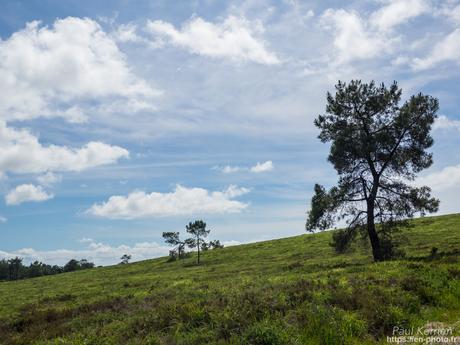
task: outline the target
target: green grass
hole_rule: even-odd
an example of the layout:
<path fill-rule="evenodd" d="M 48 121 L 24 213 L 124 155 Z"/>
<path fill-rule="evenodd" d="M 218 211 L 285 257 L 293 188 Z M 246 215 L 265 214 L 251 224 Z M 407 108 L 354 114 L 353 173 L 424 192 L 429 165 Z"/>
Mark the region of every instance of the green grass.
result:
<path fill-rule="evenodd" d="M 404 246 L 406 258 L 382 263 L 373 263 L 368 248 L 358 243 L 346 254 L 336 254 L 329 245 L 332 233 L 326 232 L 226 248 L 205 252 L 202 265 L 196 266 L 194 256 L 178 262 L 168 262 L 165 258 L 18 281 L 0 283 L 0 344 L 265 344 L 384 344 L 393 326 L 416 327 L 432 322 L 439 322 L 455 328 L 457 335 L 460 329 L 460 214 L 414 220 L 402 234 L 409 240 Z M 432 247 L 440 248 L 438 258 L 428 258 Z"/>

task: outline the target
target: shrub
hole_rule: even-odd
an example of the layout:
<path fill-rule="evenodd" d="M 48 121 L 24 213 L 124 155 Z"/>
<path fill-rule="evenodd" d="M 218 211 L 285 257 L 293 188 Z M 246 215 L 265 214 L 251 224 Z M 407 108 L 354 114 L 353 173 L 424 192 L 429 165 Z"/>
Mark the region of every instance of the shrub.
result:
<path fill-rule="evenodd" d="M 286 330 L 278 324 L 269 320 L 265 319 L 261 321 L 253 324 L 247 329 L 244 337 L 248 344 L 255 345 L 284 345 L 292 343 Z"/>

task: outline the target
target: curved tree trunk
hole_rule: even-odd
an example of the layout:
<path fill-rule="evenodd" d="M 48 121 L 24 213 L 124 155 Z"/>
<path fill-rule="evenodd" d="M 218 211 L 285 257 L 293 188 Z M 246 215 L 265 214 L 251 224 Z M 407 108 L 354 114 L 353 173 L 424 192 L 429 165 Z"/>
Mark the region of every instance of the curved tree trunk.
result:
<path fill-rule="evenodd" d="M 372 248 L 373 257 L 375 262 L 383 261 L 383 255 L 379 237 L 378 236 L 375 225 L 374 212 L 374 205 L 373 201 L 369 201 L 367 208 L 367 229 Z"/>
<path fill-rule="evenodd" d="M 198 256 L 197 261 L 199 265 L 200 261 L 200 239 L 197 235 L 197 241 L 198 247 L 197 245 L 198 251 Z"/>

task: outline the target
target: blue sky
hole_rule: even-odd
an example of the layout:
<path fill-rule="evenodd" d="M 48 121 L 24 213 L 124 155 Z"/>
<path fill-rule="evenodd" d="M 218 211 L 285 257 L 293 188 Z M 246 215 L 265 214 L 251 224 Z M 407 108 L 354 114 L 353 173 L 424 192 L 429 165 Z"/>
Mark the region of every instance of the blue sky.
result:
<path fill-rule="evenodd" d="M 212 231 L 210 236 L 232 244 L 303 234 L 305 215 L 315 181 L 331 187 L 336 181 L 335 171 L 326 161 L 328 146 L 319 142 L 312 120 L 325 109 L 325 96 L 338 80 L 360 79 L 389 83 L 396 79 L 403 89 L 403 98 L 422 91 L 440 99 L 440 116 L 434 127 L 434 165 L 415 182 L 430 185 L 441 200 L 440 213 L 460 212 L 457 195 L 460 191 L 460 124 L 458 83 L 460 79 L 460 1 L 417 0 L 327 1 L 194 1 L 1 1 L 0 24 L 0 192 L 0 257 L 19 255 L 27 259 L 61 264 L 72 258 L 87 258 L 99 264 L 117 263 L 121 254 L 128 253 L 138 260 L 167 254 L 168 249 L 161 240 L 162 231 L 183 231 L 188 221 L 204 217 Z"/>

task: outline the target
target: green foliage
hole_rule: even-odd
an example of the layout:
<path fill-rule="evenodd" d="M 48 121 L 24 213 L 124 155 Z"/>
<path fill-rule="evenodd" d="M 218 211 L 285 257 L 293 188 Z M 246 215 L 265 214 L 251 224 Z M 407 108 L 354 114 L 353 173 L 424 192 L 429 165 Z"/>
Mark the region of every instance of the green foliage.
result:
<path fill-rule="evenodd" d="M 377 232 L 375 223 L 379 223 L 387 235 L 393 230 L 399 227 L 401 220 L 411 218 L 416 214 L 434 213 L 438 210 L 439 200 L 431 197 L 429 187 L 416 187 L 403 181 L 413 180 L 419 172 L 431 166 L 432 162 L 432 154 L 427 151 L 434 143 L 430 133 L 439 106 L 436 98 L 420 94 L 412 96 L 404 103 L 400 105 L 402 91 L 395 82 L 387 88 L 383 83 L 378 86 L 372 81 L 368 84 L 353 79 L 350 83 L 337 82 L 335 95 L 327 94 L 326 114 L 319 115 L 314 124 L 320 129 L 319 140 L 331 143 L 329 158 L 339 176 L 338 184 L 329 190 L 316 183 L 306 224 L 307 231 L 323 230 L 331 227 L 335 222 L 345 219 L 348 225 L 347 229 L 335 237 L 333 243 L 339 252 L 345 251 L 358 230 L 365 228 L 371 243 L 374 260 L 379 261 L 394 257 L 393 246 L 389 243 L 393 237 L 386 236 L 382 244 L 382 235 Z"/>
<path fill-rule="evenodd" d="M 15 280 L 38 277 L 40 276 L 51 275 L 85 269 L 93 268 L 94 264 L 84 259 L 79 261 L 72 259 L 62 267 L 55 265 L 50 265 L 37 261 L 34 262 L 27 266 L 23 264 L 23 259 L 19 257 L 16 257 L 8 260 L 4 259 L 0 259 L 0 281 L 5 280 Z"/>
<path fill-rule="evenodd" d="M 370 250 L 354 244 L 343 254 L 337 254 L 329 245 L 335 232 L 324 232 L 203 252 L 203 264 L 195 265 L 196 253 L 171 263 L 165 258 L 28 279 L 0 283 L 0 344 L 5 345 L 93 344 L 98 345 L 143 345 L 148 344 L 169 345 L 234 344 L 238 345 L 273 344 L 301 345 L 306 344 L 383 344 L 394 326 L 419 327 L 431 322 L 442 322 L 446 327 L 451 326 L 459 333 L 460 296 L 460 215 L 416 219 L 397 236 L 406 236 L 410 242 L 402 244 L 406 257 L 373 264 Z M 438 248 L 435 256 L 431 255 L 433 246 Z"/>
<path fill-rule="evenodd" d="M 166 243 L 170 245 L 175 247 L 175 249 L 171 250 L 169 254 L 169 257 L 170 261 L 174 261 L 177 259 L 182 259 L 185 253 L 185 249 L 186 243 L 185 241 L 180 240 L 180 236 L 179 232 L 163 232 L 162 236 L 165 240 Z"/>
<path fill-rule="evenodd" d="M 128 254 L 124 254 L 120 259 L 121 260 L 120 264 L 125 264 L 129 263 L 129 260 L 130 262 L 132 256 Z"/>
<path fill-rule="evenodd" d="M 80 260 L 80 261 L 73 259 L 70 260 L 64 265 L 63 270 L 65 272 L 70 272 L 86 269 L 93 268 L 95 263 L 89 262 L 85 259 Z"/>
<path fill-rule="evenodd" d="M 207 250 L 207 244 L 205 244 L 204 239 L 209 234 L 210 230 L 206 228 L 206 223 L 201 220 L 197 220 L 189 223 L 186 227 L 186 231 L 193 236 L 185 241 L 188 246 L 192 248 L 197 247 L 197 263 L 200 264 L 200 252 L 204 243 Z"/>
<path fill-rule="evenodd" d="M 192 235 L 193 237 L 185 239 L 184 241 L 180 240 L 180 232 L 163 232 L 163 237 L 166 243 L 176 247 L 172 250 L 170 250 L 168 262 L 170 262 L 185 258 L 188 254 L 184 251 L 187 246 L 191 248 L 197 248 L 197 262 L 200 263 L 200 252 L 209 250 L 210 249 L 220 249 L 224 247 L 219 240 L 213 240 L 207 243 L 204 239 L 209 234 L 210 230 L 206 229 L 206 223 L 198 219 L 197 221 L 189 223 L 186 227 L 186 231 Z"/>
<path fill-rule="evenodd" d="M 277 320 L 264 319 L 263 321 L 257 322 L 253 324 L 248 328 L 244 337 L 249 344 L 256 345 L 286 345 L 294 343 L 292 338 L 289 335 L 286 330 L 286 325 L 279 325 Z"/>

